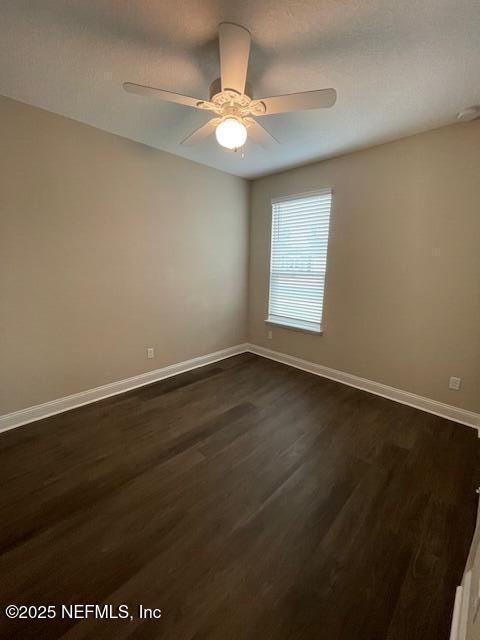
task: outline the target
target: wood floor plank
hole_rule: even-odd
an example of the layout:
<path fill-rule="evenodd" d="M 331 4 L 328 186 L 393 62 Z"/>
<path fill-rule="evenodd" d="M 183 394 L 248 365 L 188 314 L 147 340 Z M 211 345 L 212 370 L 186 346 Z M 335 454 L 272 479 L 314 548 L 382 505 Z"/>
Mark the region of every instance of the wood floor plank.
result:
<path fill-rule="evenodd" d="M 337 640 L 447 640 L 455 586 L 460 580 L 474 526 L 480 455 L 478 440 L 473 430 L 366 393 L 250 354 L 243 354 L 0 435 L 0 605 L 81 603 L 129 605 L 134 613 L 138 604 L 162 608 L 162 620 L 9 620 L 0 615 L 0 637 L 28 639 L 164 638 L 170 640 L 278 640 L 330 638 Z"/>

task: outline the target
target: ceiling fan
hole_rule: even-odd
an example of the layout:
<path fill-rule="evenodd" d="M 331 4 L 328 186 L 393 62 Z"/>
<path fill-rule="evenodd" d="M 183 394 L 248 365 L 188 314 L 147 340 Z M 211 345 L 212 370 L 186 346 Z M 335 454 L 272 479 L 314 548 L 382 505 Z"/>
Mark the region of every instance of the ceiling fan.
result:
<path fill-rule="evenodd" d="M 258 99 L 251 99 L 251 91 L 246 81 L 251 39 L 249 31 L 238 25 L 226 22 L 219 25 L 219 44 L 221 77 L 213 82 L 210 87 L 210 100 L 203 100 L 147 86 L 127 82 L 122 85 L 127 92 L 159 98 L 159 99 L 213 112 L 214 117 L 182 141 L 182 145 L 192 145 L 209 136 L 214 132 L 218 143 L 225 148 L 236 151 L 244 145 L 248 135 L 256 142 L 267 148 L 278 141 L 258 123 L 255 118 L 272 114 L 331 107 L 336 101 L 336 91 L 332 88 L 276 96 Z"/>

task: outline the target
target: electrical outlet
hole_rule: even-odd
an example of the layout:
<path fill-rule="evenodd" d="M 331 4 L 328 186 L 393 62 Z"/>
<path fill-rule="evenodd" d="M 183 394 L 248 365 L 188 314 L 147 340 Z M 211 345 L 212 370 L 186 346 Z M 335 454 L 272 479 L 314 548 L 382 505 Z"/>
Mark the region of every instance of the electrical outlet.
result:
<path fill-rule="evenodd" d="M 272 330 L 269 330 L 267 333 L 267 335 L 268 339 L 272 339 Z"/>
<path fill-rule="evenodd" d="M 147 354 L 147 358 L 150 359 L 154 358 L 154 348 L 147 348 L 146 350 Z"/>
<path fill-rule="evenodd" d="M 454 390 L 459 390 L 461 386 L 461 378 L 457 377 L 450 377 L 449 382 L 449 389 Z"/>

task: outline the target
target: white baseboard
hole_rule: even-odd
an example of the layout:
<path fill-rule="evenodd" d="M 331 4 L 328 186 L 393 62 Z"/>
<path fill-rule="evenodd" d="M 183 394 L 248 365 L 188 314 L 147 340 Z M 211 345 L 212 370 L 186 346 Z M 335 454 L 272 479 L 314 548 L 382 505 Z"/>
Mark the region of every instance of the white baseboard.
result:
<path fill-rule="evenodd" d="M 0 432 L 7 430 L 88 404 L 141 387 L 166 378 L 242 353 L 248 350 L 248 344 L 241 344 L 158 369 L 125 379 L 57 399 L 0 416 Z"/>
<path fill-rule="evenodd" d="M 249 343 L 248 350 L 253 353 L 308 372 L 354 387 L 439 416 L 477 429 L 480 437 L 480 414 L 449 405 L 402 390 L 398 389 L 373 381 L 295 357 L 254 345 Z"/>
<path fill-rule="evenodd" d="M 116 395 L 129 391 L 134 389 L 244 352 L 248 352 L 354 387 L 477 429 L 480 437 L 480 414 L 449 405 L 408 392 L 292 356 L 251 344 L 245 343 L 132 377 L 7 414 L 0 416 L 0 432 L 4 431 Z"/>

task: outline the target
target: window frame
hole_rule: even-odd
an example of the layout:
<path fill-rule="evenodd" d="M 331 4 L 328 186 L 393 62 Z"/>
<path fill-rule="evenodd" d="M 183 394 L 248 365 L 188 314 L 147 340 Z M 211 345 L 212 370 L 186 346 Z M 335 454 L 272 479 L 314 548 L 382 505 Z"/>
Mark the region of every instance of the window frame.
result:
<path fill-rule="evenodd" d="M 334 191 L 333 187 L 327 187 L 309 191 L 270 198 L 270 244 L 269 277 L 267 307 L 267 311 L 265 321 L 266 325 L 276 326 L 295 331 L 317 335 L 322 335 L 324 328 L 324 305 L 326 297 L 326 289 L 328 265 L 328 256 L 330 244 L 330 236 Z M 291 323 L 285 319 L 278 319 L 270 315 L 271 284 L 272 280 L 273 234 L 273 206 L 278 203 L 292 201 L 306 197 L 327 195 L 331 196 L 328 224 L 328 229 L 326 253 L 326 261 L 324 281 L 324 286 L 322 302 L 322 312 L 318 327 L 307 326 L 313 324 L 305 321 L 292 319 Z"/>

